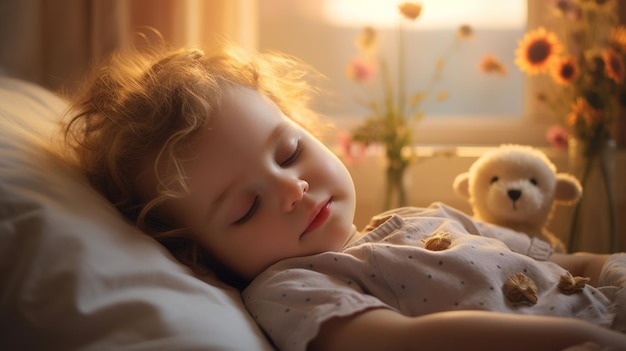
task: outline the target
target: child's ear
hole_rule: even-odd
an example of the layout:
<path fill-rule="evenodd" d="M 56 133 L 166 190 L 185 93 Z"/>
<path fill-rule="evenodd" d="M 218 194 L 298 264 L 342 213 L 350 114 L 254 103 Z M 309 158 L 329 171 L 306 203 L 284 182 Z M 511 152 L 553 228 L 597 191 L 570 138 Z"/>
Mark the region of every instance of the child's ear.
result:
<path fill-rule="evenodd" d="M 463 198 L 468 199 L 469 199 L 470 196 L 469 191 L 469 176 L 470 176 L 469 172 L 465 172 L 456 176 L 456 177 L 453 183 L 453 188 L 457 195 Z"/>
<path fill-rule="evenodd" d="M 567 205 L 573 204 L 579 201 L 582 195 L 583 190 L 581 185 L 577 179 L 573 176 L 569 174 L 565 173 L 557 173 L 556 176 L 556 181 L 554 200 L 559 203 Z"/>

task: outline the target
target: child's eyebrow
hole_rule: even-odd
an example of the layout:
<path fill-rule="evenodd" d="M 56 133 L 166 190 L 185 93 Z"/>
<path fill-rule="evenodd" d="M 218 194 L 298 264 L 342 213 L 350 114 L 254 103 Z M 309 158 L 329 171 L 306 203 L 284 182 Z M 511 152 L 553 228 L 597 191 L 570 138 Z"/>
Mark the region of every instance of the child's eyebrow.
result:
<path fill-rule="evenodd" d="M 289 127 L 288 120 L 284 119 L 286 120 L 281 121 L 271 132 L 266 140 L 264 148 L 268 148 L 269 147 L 279 139 L 279 138 L 286 130 Z"/>
<path fill-rule="evenodd" d="M 231 184 L 225 188 L 215 200 L 210 203 L 207 209 L 207 213 L 206 218 L 207 218 L 207 222 L 210 222 L 218 211 L 219 207 L 223 204 L 228 195 L 232 190 L 233 184 Z"/>
<path fill-rule="evenodd" d="M 224 189 L 209 205 L 207 209 L 207 213 L 206 217 L 208 222 L 210 222 L 218 211 L 219 207 L 222 205 L 232 191 L 234 187 L 235 183 L 231 181 Z M 289 120 L 285 119 L 278 124 L 269 134 L 265 141 L 264 146 L 258 151 L 265 150 L 276 142 L 283 133 L 290 127 Z"/>

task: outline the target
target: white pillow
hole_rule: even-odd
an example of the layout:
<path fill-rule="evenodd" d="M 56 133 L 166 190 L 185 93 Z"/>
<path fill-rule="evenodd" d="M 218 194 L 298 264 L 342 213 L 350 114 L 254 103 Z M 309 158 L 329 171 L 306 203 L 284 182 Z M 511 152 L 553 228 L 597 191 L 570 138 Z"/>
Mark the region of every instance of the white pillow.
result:
<path fill-rule="evenodd" d="M 66 107 L 65 101 L 39 86 L 9 78 L 0 79 L 0 350 L 44 349 L 49 350 L 92 349 L 176 350 L 268 350 L 272 348 L 245 309 L 236 290 L 222 284 L 214 278 L 200 280 L 174 259 L 162 246 L 127 223 L 107 201 L 90 187 L 82 175 L 62 160 L 54 150 L 59 136 L 58 120 Z"/>

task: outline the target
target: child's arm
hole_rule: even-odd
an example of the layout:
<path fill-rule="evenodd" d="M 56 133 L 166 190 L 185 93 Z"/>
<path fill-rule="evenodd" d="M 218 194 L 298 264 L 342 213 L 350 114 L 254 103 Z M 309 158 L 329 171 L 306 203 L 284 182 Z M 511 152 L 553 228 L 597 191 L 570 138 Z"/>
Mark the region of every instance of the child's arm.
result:
<path fill-rule="evenodd" d="M 553 253 L 549 260 L 568 270 L 572 275 L 577 276 L 588 277 L 592 280 L 588 283 L 593 286 L 597 286 L 598 280 L 603 267 L 610 255 L 604 254 L 585 253 L 581 252 L 582 253 L 566 254 Z"/>
<path fill-rule="evenodd" d="M 383 309 L 373 309 L 352 316 L 332 319 L 323 324 L 318 335 L 309 346 L 309 350 L 356 350 L 360 351 L 373 350 L 507 350 L 562 350 L 572 346 L 590 342 L 617 350 L 626 345 L 626 335 L 576 319 L 567 318 L 505 314 L 482 311 L 460 311 L 436 313 L 414 318 L 404 316 L 391 310 Z"/>

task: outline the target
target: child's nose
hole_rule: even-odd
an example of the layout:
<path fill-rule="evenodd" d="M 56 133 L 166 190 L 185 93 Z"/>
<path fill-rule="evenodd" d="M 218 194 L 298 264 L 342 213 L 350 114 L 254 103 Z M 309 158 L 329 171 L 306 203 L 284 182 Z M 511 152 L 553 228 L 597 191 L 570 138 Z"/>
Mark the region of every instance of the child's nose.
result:
<path fill-rule="evenodd" d="M 300 179 L 293 179 L 293 180 L 286 182 L 284 189 L 285 193 L 283 206 L 285 211 L 291 211 L 298 202 L 301 201 L 305 194 L 309 189 L 309 184 L 307 181 Z"/>

